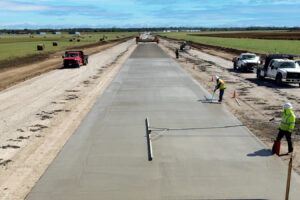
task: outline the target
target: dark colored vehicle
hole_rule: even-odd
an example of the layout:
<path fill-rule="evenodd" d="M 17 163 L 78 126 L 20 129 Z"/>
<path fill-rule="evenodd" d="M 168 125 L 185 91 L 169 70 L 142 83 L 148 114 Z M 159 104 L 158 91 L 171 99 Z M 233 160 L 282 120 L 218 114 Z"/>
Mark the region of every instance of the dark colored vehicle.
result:
<path fill-rule="evenodd" d="M 84 55 L 83 51 L 66 51 L 64 56 L 61 57 L 64 59 L 64 67 L 81 67 L 79 66 L 84 65 L 88 64 L 88 56 L 86 55 Z"/>

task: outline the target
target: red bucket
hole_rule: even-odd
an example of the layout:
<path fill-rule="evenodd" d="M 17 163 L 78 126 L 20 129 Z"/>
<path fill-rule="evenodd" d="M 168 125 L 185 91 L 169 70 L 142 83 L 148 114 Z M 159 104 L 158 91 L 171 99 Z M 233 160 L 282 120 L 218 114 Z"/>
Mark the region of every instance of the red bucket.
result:
<path fill-rule="evenodd" d="M 272 147 L 272 152 L 278 155 L 279 157 L 280 153 L 280 141 L 274 141 L 273 148 Z"/>

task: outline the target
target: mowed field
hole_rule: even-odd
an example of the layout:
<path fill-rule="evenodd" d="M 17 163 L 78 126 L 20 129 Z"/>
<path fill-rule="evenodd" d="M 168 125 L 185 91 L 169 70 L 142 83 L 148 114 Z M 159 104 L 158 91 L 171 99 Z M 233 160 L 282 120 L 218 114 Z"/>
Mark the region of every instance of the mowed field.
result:
<path fill-rule="evenodd" d="M 45 35 L 0 35 L 0 61 L 11 60 L 18 58 L 26 57 L 47 52 L 50 52 L 58 50 L 62 50 L 68 48 L 80 46 L 91 44 L 99 42 L 101 38 L 105 37 L 104 41 L 108 41 L 134 35 L 137 33 L 131 32 L 100 32 L 96 33 L 81 33 L 80 36 L 64 33 L 60 35 L 54 35 L 50 33 Z M 45 44 L 45 50 L 41 51 L 37 51 L 37 44 Z M 57 42 L 58 46 L 53 46 L 53 42 Z"/>
<path fill-rule="evenodd" d="M 299 38 L 300 36 L 300 32 L 286 32 L 282 31 L 278 32 L 267 31 L 263 32 L 256 32 L 250 31 L 252 32 L 207 32 L 195 33 L 193 34 L 189 32 L 179 32 L 163 33 L 159 33 L 159 35 L 169 37 L 169 38 L 186 40 L 204 44 L 236 49 L 266 54 L 273 53 L 280 53 L 295 54 L 300 55 L 300 42 Z"/>
<path fill-rule="evenodd" d="M 262 39 L 274 39 L 287 40 L 285 39 L 292 40 L 300 40 L 300 31 L 298 32 L 294 31 L 296 32 L 237 32 L 225 33 L 227 32 L 219 33 L 214 33 L 204 34 L 206 33 L 198 34 L 191 34 L 189 35 L 198 36 L 203 36 L 214 37 L 233 38 L 243 38 Z"/>

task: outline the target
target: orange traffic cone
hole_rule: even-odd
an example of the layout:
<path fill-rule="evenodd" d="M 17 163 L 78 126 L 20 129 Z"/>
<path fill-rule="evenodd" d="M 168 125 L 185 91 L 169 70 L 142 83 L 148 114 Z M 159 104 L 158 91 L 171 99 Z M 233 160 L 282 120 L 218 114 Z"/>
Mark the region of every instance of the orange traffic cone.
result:
<path fill-rule="evenodd" d="M 214 76 L 212 76 L 211 81 L 212 83 L 214 80 Z"/>
<path fill-rule="evenodd" d="M 194 71 L 196 68 L 194 64 L 193 67 Z"/>
<path fill-rule="evenodd" d="M 186 59 L 186 64 L 188 64 L 188 61 Z"/>
<path fill-rule="evenodd" d="M 237 97 L 236 93 L 236 89 L 235 91 L 234 89 L 233 98 L 236 98 Z"/>

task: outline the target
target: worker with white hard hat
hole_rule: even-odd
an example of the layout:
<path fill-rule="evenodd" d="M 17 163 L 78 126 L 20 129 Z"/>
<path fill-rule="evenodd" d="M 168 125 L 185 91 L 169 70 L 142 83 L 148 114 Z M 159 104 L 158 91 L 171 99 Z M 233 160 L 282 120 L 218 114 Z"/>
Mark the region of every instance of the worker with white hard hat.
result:
<path fill-rule="evenodd" d="M 215 78 L 216 82 L 216 86 L 214 90 L 214 92 L 218 89 L 220 89 L 219 98 L 219 102 L 221 103 L 223 99 L 224 91 L 226 88 L 226 86 L 223 80 L 221 79 L 220 78 L 220 77 L 216 75 Z"/>
<path fill-rule="evenodd" d="M 278 135 L 276 141 L 280 141 L 281 140 L 283 136 L 285 136 L 288 143 L 288 151 L 289 153 L 293 152 L 293 148 L 291 139 L 291 135 L 294 128 L 295 127 L 296 117 L 293 112 L 292 109 L 293 108 L 291 104 L 290 103 L 286 103 L 284 106 L 284 114 L 283 114 L 280 126 Z"/>

